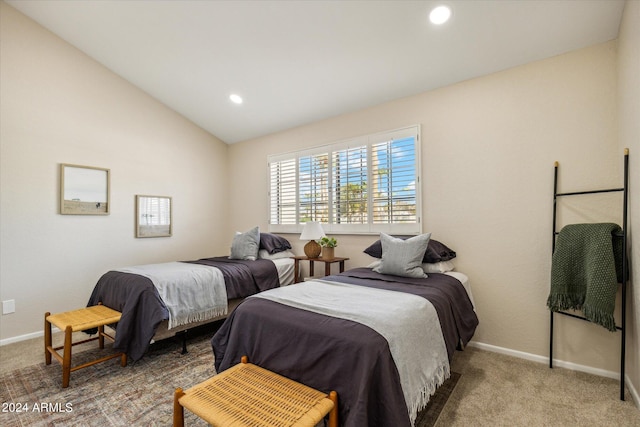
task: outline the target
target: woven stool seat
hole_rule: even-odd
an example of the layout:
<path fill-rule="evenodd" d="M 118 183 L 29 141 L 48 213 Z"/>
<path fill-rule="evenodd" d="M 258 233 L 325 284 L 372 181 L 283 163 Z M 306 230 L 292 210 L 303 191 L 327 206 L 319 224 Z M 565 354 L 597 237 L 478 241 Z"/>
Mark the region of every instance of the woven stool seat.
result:
<path fill-rule="evenodd" d="M 76 310 L 50 315 L 46 319 L 62 331 L 66 330 L 67 326 L 71 326 L 73 332 L 81 331 L 94 328 L 104 325 L 117 323 L 121 317 L 121 313 L 103 305 L 97 305 Z"/>
<path fill-rule="evenodd" d="M 243 362 L 185 391 L 177 388 L 174 403 L 174 426 L 184 426 L 182 406 L 188 409 L 215 427 L 257 426 L 272 427 L 307 426 L 314 427 L 331 411 L 330 424 L 337 427 L 337 395 L 333 391 L 329 395 L 247 362 Z"/>
<path fill-rule="evenodd" d="M 76 310 L 55 314 L 45 313 L 45 364 L 50 365 L 52 356 L 62 364 L 63 370 L 62 388 L 68 387 L 71 372 L 117 357 L 121 357 L 121 366 L 126 366 L 127 358 L 125 353 L 119 352 L 71 368 L 71 360 L 72 346 L 92 341 L 98 340 L 100 349 L 104 349 L 104 337 L 115 342 L 115 338 L 104 332 L 104 326 L 116 323 L 120 320 L 122 313 L 102 305 L 97 305 Z M 98 336 L 73 343 L 71 333 L 94 328 L 98 328 Z M 65 332 L 64 345 L 53 348 L 52 343 L 52 324 Z M 63 349 L 62 356 L 56 351 Z"/>

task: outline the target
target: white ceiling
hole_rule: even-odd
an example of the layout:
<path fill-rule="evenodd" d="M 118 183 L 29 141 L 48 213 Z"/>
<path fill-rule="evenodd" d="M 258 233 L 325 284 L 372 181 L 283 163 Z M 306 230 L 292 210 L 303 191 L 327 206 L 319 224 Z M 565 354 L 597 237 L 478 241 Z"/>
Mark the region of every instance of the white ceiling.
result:
<path fill-rule="evenodd" d="M 86 0 L 27 1 L 9 0 L 8 3 L 124 78 L 227 143 L 238 142 L 404 97 L 616 38 L 624 6 L 624 0 L 370 1 L 155 1 Z M 443 3 L 452 6 L 454 16 L 447 24 L 436 28 L 428 22 L 428 15 L 433 6 Z M 229 102 L 230 93 L 237 93 L 245 99 L 241 106 Z"/>

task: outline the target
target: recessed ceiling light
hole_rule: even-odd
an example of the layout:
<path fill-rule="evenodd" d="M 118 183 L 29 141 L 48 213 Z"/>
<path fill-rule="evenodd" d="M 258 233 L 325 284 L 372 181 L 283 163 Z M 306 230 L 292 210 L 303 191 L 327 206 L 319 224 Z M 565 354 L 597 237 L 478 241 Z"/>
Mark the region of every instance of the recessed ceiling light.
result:
<path fill-rule="evenodd" d="M 231 94 L 230 97 L 229 97 L 232 102 L 238 104 L 242 104 L 243 100 L 239 95 L 235 94 Z"/>
<path fill-rule="evenodd" d="M 448 6 L 442 5 L 436 7 L 430 12 L 429 17 L 430 21 L 435 25 L 439 25 L 443 24 L 449 20 L 451 16 L 451 10 Z"/>

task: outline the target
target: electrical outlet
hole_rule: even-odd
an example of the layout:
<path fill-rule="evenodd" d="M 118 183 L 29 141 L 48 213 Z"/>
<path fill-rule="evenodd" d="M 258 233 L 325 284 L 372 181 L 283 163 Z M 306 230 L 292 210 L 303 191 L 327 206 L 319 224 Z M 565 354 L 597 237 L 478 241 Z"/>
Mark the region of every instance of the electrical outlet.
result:
<path fill-rule="evenodd" d="M 2 301 L 2 313 L 3 315 L 13 313 L 15 312 L 15 300 L 5 300 L 7 301 Z"/>

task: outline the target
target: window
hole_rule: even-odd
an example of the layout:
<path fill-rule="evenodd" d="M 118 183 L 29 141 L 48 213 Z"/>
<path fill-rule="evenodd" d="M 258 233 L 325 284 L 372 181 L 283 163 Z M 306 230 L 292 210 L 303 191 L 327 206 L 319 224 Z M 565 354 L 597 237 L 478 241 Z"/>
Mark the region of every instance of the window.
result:
<path fill-rule="evenodd" d="M 299 232 L 305 222 L 313 220 L 321 222 L 326 233 L 372 233 L 380 231 L 411 234 L 420 232 L 420 180 L 419 127 L 412 127 L 357 138 L 307 150 L 269 156 L 269 216 L 270 230 L 276 232 Z"/>
<path fill-rule="evenodd" d="M 305 155 L 298 158 L 298 205 L 299 209 L 297 222 L 302 223 L 309 221 L 317 221 L 326 224 L 329 220 L 329 158 L 328 153 L 321 153 Z"/>

